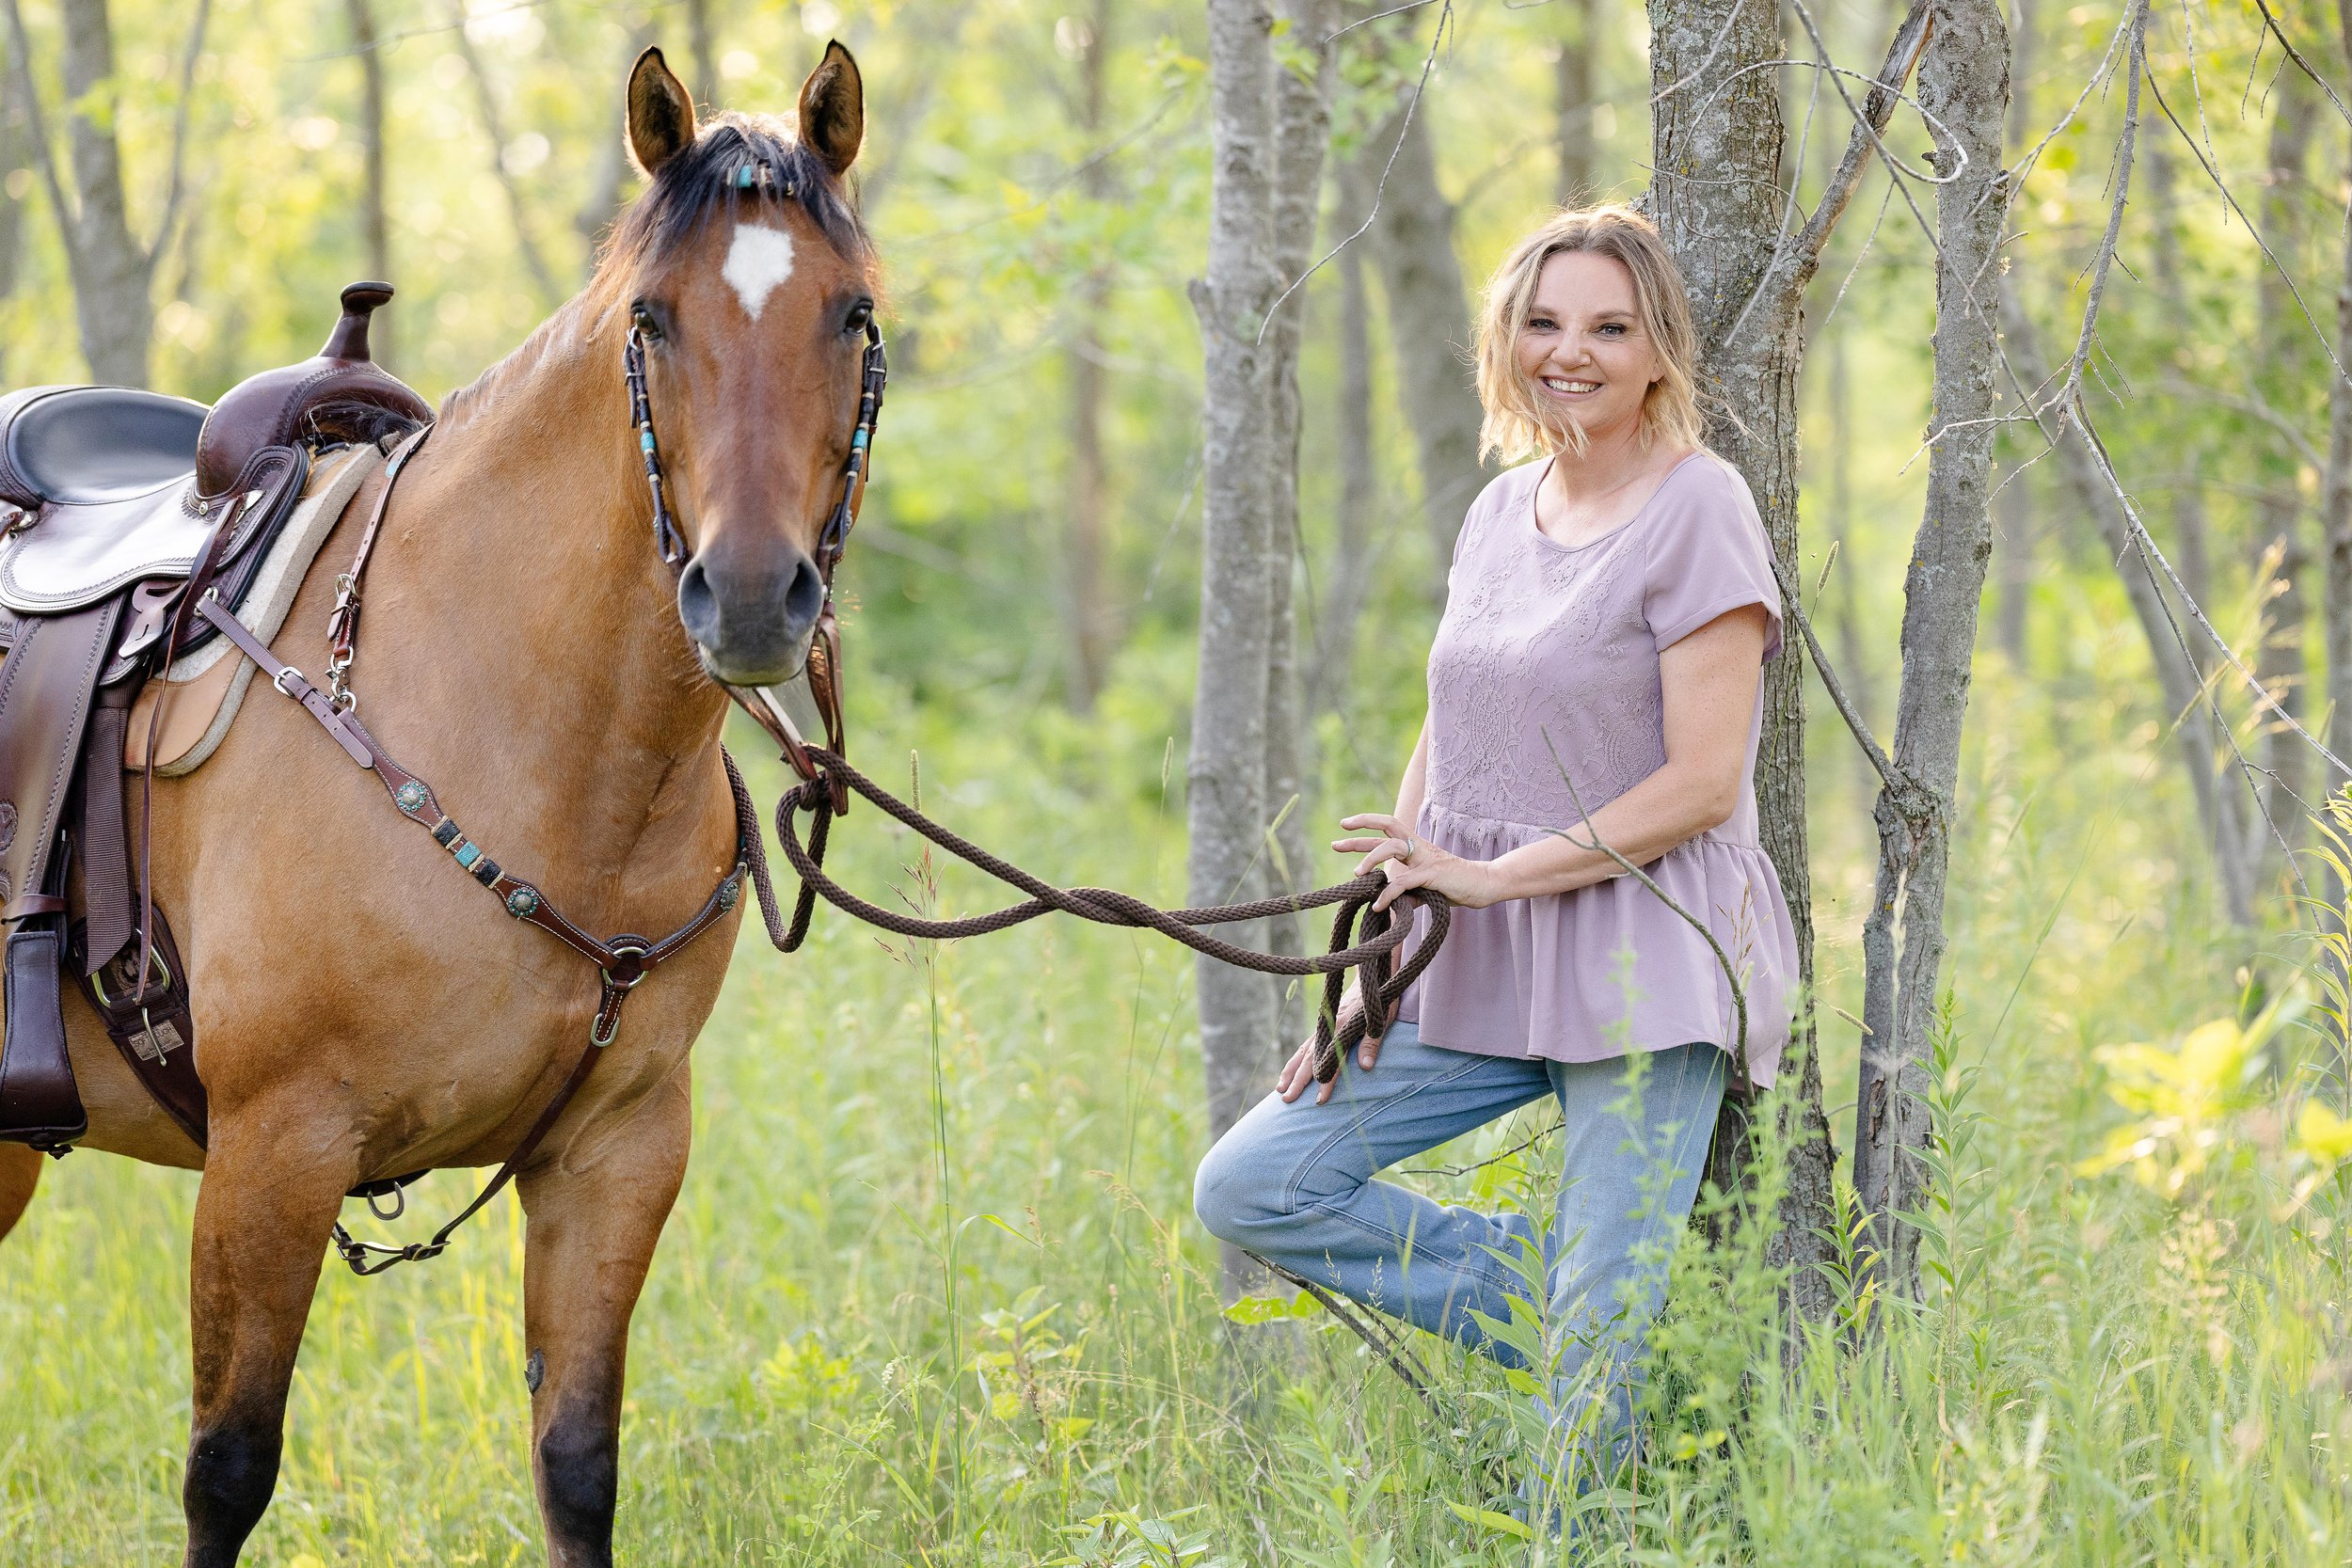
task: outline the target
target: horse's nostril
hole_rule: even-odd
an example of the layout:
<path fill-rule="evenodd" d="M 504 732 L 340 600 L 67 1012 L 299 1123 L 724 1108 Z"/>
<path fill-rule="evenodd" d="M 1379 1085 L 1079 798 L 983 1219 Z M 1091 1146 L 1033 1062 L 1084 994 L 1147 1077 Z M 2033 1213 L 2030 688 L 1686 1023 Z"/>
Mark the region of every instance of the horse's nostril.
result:
<path fill-rule="evenodd" d="M 826 591 L 821 577 L 813 562 L 803 555 L 799 562 L 786 596 L 785 607 L 787 627 L 796 641 L 806 634 L 814 626 L 822 609 Z"/>
<path fill-rule="evenodd" d="M 702 561 L 697 558 L 689 562 L 680 577 L 677 596 L 681 623 L 691 637 L 699 644 L 707 648 L 718 645 L 721 632 L 720 607 Z"/>

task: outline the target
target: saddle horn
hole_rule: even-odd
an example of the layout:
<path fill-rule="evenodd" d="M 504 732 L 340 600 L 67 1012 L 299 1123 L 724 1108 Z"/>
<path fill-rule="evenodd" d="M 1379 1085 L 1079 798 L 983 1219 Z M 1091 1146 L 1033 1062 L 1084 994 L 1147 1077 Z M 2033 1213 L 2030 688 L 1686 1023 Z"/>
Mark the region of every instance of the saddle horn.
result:
<path fill-rule="evenodd" d="M 373 442 L 389 432 L 430 422 L 434 411 L 419 395 L 372 360 L 367 333 L 372 313 L 394 296 L 390 283 L 362 280 L 341 291 L 342 316 L 317 356 L 249 377 L 224 395 L 206 418 L 197 449 L 197 483 L 200 498 L 224 498 L 255 454 L 267 447 L 292 445 L 306 437 Z"/>

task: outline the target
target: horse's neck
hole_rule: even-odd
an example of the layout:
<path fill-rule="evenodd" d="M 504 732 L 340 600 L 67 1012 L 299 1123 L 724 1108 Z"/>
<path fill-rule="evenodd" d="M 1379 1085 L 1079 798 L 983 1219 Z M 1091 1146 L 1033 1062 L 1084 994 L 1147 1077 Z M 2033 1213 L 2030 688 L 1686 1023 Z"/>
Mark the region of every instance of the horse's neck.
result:
<path fill-rule="evenodd" d="M 644 469 L 628 419 L 618 331 L 586 298 L 577 300 L 473 388 L 456 396 L 394 495 L 371 576 L 356 681 L 394 677 L 435 708 L 434 725 L 456 724 L 496 756 L 495 772 L 517 780 L 567 779 L 594 798 L 590 819 L 625 825 L 668 815 L 717 740 L 725 699 L 700 673 L 675 610 L 675 578 L 655 550 Z"/>

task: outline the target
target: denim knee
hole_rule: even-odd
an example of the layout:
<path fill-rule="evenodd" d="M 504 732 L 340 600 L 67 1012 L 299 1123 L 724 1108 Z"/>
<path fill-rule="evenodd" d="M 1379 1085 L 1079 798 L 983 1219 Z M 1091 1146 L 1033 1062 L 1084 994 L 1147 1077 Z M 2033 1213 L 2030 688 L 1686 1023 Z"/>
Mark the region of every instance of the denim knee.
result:
<path fill-rule="evenodd" d="M 1264 1163 L 1252 1159 L 1237 1126 L 1209 1150 L 1196 1173 L 1195 1212 L 1202 1226 L 1216 1239 L 1238 1245 L 1248 1245 L 1262 1239 L 1265 1230 L 1294 1217 L 1279 1182 Z"/>

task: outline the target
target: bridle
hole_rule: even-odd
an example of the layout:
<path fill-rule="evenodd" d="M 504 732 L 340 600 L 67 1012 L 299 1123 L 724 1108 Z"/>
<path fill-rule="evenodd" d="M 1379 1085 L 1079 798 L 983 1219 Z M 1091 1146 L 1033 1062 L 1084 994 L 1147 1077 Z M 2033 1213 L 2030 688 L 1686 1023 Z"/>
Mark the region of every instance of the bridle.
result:
<path fill-rule="evenodd" d="M 846 732 L 842 710 L 839 634 L 832 581 L 855 523 L 887 378 L 885 344 L 878 325 L 869 313 L 866 323 L 858 411 L 842 470 L 840 495 L 820 533 L 814 556 L 825 594 L 806 657 L 809 687 L 825 729 L 824 749 L 835 756 L 846 755 Z M 624 367 L 632 427 L 636 430 L 653 508 L 654 541 L 660 559 L 675 572 L 683 572 L 690 552 L 672 514 L 647 388 L 642 331 L 632 324 L 625 346 Z M 720 682 L 730 698 L 780 744 L 785 758 L 806 783 L 826 783 L 837 816 L 847 809 L 849 795 L 847 782 L 825 775 L 785 707 L 767 688 L 748 689 Z"/>

